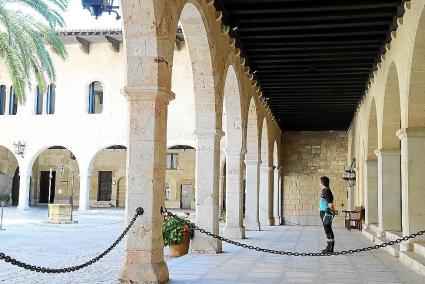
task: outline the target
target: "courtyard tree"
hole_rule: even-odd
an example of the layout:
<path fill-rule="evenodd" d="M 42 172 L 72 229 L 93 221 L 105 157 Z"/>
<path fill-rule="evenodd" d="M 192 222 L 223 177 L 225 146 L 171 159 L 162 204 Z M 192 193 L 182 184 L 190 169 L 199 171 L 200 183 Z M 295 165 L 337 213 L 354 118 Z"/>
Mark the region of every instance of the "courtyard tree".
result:
<path fill-rule="evenodd" d="M 55 82 L 55 71 L 51 56 L 48 49 L 49 44 L 53 51 L 63 59 L 66 57 L 66 50 L 64 45 L 55 31 L 55 27 L 63 27 L 65 23 L 61 14 L 65 9 L 69 0 L 0 0 L 0 55 L 6 66 L 13 85 L 13 89 L 18 100 L 22 103 L 25 101 L 25 92 L 28 87 L 31 87 L 31 78 L 34 77 L 41 92 L 45 91 L 48 81 Z"/>

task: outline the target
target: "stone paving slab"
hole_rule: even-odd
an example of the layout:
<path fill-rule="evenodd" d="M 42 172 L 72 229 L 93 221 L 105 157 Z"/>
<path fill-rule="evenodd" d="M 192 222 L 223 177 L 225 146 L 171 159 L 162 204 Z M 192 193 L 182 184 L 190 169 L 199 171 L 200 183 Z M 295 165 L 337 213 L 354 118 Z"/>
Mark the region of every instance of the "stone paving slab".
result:
<path fill-rule="evenodd" d="M 404 283 L 413 284 L 425 283 L 425 278 L 411 271 L 396 259 L 384 251 L 365 252 L 355 255 L 334 257 L 306 258 L 272 255 L 243 249 L 225 244 L 224 253 L 211 255 L 206 254 L 190 255 L 174 259 L 167 258 L 170 272 L 171 283 L 256 283 L 363 283 Z M 124 211 L 117 209 L 94 210 L 86 214 L 75 214 L 79 224 L 63 225 L 46 224 L 47 209 L 35 208 L 25 212 L 18 212 L 13 208 L 6 208 L 5 213 L 5 231 L 0 231 L 0 250 L 25 261 L 40 265 L 59 267 L 79 264 L 96 255 L 111 244 L 121 232 L 124 226 Z M 0 262 L 0 283 L 26 284 L 39 283 L 47 284 L 54 283 L 118 283 L 116 279 L 123 260 L 124 245 L 120 244 L 111 254 L 89 268 L 73 273 L 58 275 L 49 275 L 32 273 Z M 305 226 L 269 227 L 264 231 L 247 233 L 248 238 L 244 242 L 274 249 L 281 249 L 305 251 L 319 251 L 325 244 L 324 235 L 321 227 Z M 357 232 L 350 232 L 336 228 L 337 250 L 368 246 L 373 244 Z M 167 248 L 164 254 L 169 254 Z"/>

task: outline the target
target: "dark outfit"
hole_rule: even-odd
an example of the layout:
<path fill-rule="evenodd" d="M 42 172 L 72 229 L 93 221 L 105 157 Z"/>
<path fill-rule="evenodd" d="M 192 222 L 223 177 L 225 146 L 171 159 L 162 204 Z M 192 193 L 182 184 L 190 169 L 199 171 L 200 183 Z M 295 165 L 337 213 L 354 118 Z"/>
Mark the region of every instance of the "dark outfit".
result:
<path fill-rule="evenodd" d="M 324 229 L 327 239 L 328 244 L 326 249 L 322 251 L 327 252 L 333 252 L 335 242 L 334 239 L 334 234 L 332 228 L 332 222 L 326 223 L 323 221 L 325 216 L 325 214 L 332 215 L 330 208 L 328 206 L 329 203 L 333 203 L 333 195 L 330 189 L 330 188 L 327 187 L 322 190 L 320 202 L 320 218 L 321 218 Z"/>

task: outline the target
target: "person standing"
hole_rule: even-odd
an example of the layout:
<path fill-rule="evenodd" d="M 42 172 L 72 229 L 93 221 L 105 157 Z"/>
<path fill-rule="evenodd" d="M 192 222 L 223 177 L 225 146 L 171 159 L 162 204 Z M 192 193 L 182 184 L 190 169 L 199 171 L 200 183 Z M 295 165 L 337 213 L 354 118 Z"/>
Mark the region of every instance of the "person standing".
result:
<path fill-rule="evenodd" d="M 320 178 L 322 189 L 319 206 L 320 210 L 320 216 L 324 229 L 327 239 L 327 247 L 321 252 L 325 253 L 334 251 L 335 242 L 334 235 L 332 228 L 332 220 L 334 215 L 338 214 L 338 212 L 334 206 L 334 198 L 331 190 L 329 186 L 329 178 L 325 176 Z"/>

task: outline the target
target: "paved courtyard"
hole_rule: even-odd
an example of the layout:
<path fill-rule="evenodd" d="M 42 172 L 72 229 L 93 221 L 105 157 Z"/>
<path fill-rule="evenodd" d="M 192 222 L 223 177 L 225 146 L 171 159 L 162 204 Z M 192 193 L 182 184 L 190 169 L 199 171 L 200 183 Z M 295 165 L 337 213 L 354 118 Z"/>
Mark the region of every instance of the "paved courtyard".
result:
<path fill-rule="evenodd" d="M 166 258 L 170 272 L 171 283 L 410 283 L 425 283 L 425 279 L 404 266 L 395 258 L 383 251 L 368 252 L 349 256 L 307 258 L 275 256 L 254 251 L 250 251 L 224 244 L 224 253 L 216 255 L 190 255 L 175 259 Z M 123 219 L 124 211 L 118 209 L 94 210 L 86 214 L 75 214 L 79 223 L 74 225 L 58 225 L 46 224 L 47 210 L 42 208 L 34 208 L 25 212 L 18 212 L 13 208 L 5 208 L 5 230 L 0 232 L 0 251 L 22 260 L 39 266 L 61 267 L 79 264 L 96 255 L 111 244 L 121 232 L 124 226 Z M 117 275 L 122 262 L 124 245 L 120 245 L 101 261 L 81 271 L 62 275 L 48 275 L 31 273 L 0 262 L 0 283 L 116 283 Z M 246 242 L 273 249 L 307 251 L 319 251 L 325 244 L 321 227 L 303 226 L 269 227 L 260 232 L 248 232 Z M 367 246 L 372 244 L 357 232 L 349 232 L 343 229 L 336 229 L 337 250 Z"/>

